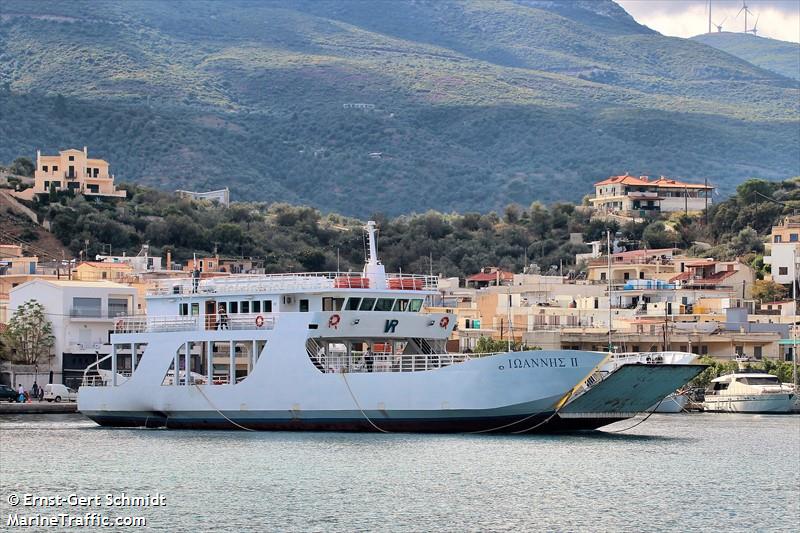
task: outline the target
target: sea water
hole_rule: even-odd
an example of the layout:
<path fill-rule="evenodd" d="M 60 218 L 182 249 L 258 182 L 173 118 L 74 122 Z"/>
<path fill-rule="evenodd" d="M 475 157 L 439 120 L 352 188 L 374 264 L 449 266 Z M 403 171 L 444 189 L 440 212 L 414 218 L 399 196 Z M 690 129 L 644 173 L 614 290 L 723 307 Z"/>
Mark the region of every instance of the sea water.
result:
<path fill-rule="evenodd" d="M 40 524 L 59 515 L 77 516 L 92 531 L 99 522 L 91 513 L 110 519 L 144 519 L 146 528 L 163 531 L 614 531 L 693 530 L 716 531 L 797 531 L 800 520 L 800 417 L 722 414 L 656 415 L 625 432 L 636 421 L 620 422 L 601 431 L 563 435 L 457 435 L 317 433 L 104 429 L 79 415 L 21 415 L 0 417 L 0 530 L 61 531 L 73 528 Z M 21 527 L 20 517 L 41 516 L 38 527 Z"/>

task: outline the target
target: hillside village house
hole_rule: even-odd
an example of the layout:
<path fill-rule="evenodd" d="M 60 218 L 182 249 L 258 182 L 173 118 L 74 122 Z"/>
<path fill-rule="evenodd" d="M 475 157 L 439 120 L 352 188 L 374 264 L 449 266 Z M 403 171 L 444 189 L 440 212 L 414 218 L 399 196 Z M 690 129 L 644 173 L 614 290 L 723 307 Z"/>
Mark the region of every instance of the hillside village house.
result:
<path fill-rule="evenodd" d="M 69 190 L 88 196 L 126 198 L 126 191 L 117 191 L 114 182 L 114 176 L 109 174 L 109 164 L 105 160 L 89 158 L 86 146 L 82 151 L 75 149 L 60 151 L 58 155 L 44 157 L 38 149 L 34 181 L 33 194 L 48 194 L 52 186 L 57 191 L 65 191 Z"/>
<path fill-rule="evenodd" d="M 134 268 L 128 263 L 123 263 L 96 261 L 87 261 L 79 264 L 73 271 L 73 279 L 81 281 L 98 281 L 105 280 L 121 282 L 131 277 Z"/>
<path fill-rule="evenodd" d="M 692 212 L 701 211 L 711 204 L 713 187 L 708 185 L 689 183 L 663 177 L 653 180 L 646 176 L 635 177 L 627 174 L 610 177 L 595 184 L 595 197 L 589 199 L 593 207 L 600 211 L 642 216 L 649 213 L 687 211 Z"/>
<path fill-rule="evenodd" d="M 10 292 L 10 314 L 28 300 L 35 300 L 44 306 L 46 315 L 51 322 L 55 341 L 52 360 L 39 365 L 41 372 L 52 370 L 54 374 L 54 382 L 61 382 L 76 389 L 80 385 L 84 369 L 98 358 L 110 353 L 110 335 L 113 330 L 115 318 L 122 315 L 131 315 L 138 312 L 138 297 L 136 288 L 108 281 L 93 282 L 69 280 L 35 279 L 13 288 Z"/>
<path fill-rule="evenodd" d="M 771 277 L 774 282 L 782 284 L 790 284 L 798 278 L 797 264 L 800 260 L 800 217 L 786 217 L 779 225 L 773 226 L 767 248 L 768 255 L 764 255 L 764 263 L 771 265 Z"/>

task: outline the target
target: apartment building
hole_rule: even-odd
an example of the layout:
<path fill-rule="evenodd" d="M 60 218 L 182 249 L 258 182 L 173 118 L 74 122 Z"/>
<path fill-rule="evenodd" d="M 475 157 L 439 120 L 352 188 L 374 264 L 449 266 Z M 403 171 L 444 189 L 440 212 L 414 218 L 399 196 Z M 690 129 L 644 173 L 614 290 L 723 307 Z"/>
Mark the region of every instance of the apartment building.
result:
<path fill-rule="evenodd" d="M 769 241 L 766 246 L 767 252 L 764 257 L 764 263 L 771 265 L 771 277 L 773 281 L 782 284 L 789 284 L 798 279 L 798 263 L 800 263 L 800 217 L 786 217 L 776 226 L 772 227 Z"/>
<path fill-rule="evenodd" d="M 651 179 L 647 176 L 631 176 L 626 173 L 625 175 L 613 176 L 594 184 L 595 188 L 595 197 L 589 200 L 594 208 L 599 211 L 639 216 L 644 216 L 649 213 L 684 211 L 691 212 L 702 211 L 712 204 L 713 187 L 706 184 L 689 183 L 661 176 L 657 179 Z"/>
<path fill-rule="evenodd" d="M 116 316 L 136 314 L 138 307 L 138 297 L 136 288 L 108 281 L 97 282 L 69 280 L 35 279 L 13 288 L 10 292 L 10 315 L 25 302 L 35 300 L 44 306 L 46 315 L 51 322 L 55 339 L 52 359 L 40 367 L 47 367 L 54 372 L 54 380 L 75 388 L 79 385 L 85 368 L 99 357 L 110 353 L 110 337 Z"/>
<path fill-rule="evenodd" d="M 82 150 L 72 149 L 60 151 L 58 155 L 42 155 L 41 151 L 37 150 L 37 159 L 34 177 L 34 186 L 32 190 L 34 195 L 49 194 L 51 188 L 57 191 L 72 191 L 88 196 L 126 198 L 126 192 L 117 190 L 114 184 L 114 176 L 109 173 L 109 165 L 107 161 L 100 159 L 89 158 L 87 147 Z"/>

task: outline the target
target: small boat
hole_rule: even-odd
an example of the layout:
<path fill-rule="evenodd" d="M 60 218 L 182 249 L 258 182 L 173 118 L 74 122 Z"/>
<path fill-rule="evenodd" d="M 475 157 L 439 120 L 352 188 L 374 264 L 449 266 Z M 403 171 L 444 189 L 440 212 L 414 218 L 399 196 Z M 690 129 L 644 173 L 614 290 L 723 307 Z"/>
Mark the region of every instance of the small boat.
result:
<path fill-rule="evenodd" d="M 680 413 L 684 411 L 689 401 L 688 394 L 677 391 L 667 396 L 655 406 L 655 413 Z"/>
<path fill-rule="evenodd" d="M 787 413 L 791 412 L 796 396 L 792 387 L 782 384 L 777 376 L 761 373 L 736 373 L 722 376 L 711 381 L 705 392 L 704 410 L 712 412 L 751 413 Z"/>

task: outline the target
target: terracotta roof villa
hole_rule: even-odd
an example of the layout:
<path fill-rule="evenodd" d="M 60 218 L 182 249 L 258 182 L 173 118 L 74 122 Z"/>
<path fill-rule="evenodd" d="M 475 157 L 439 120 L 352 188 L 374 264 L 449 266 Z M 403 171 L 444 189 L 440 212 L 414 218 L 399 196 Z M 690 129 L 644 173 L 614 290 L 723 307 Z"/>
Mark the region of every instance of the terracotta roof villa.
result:
<path fill-rule="evenodd" d="M 711 204 L 711 195 L 714 188 L 709 185 L 685 182 L 661 176 L 657 179 L 651 179 L 647 176 L 631 176 L 626 173 L 625 175 L 613 176 L 595 183 L 595 197 L 589 200 L 595 209 L 608 212 L 643 215 L 650 212 L 701 211 Z"/>

